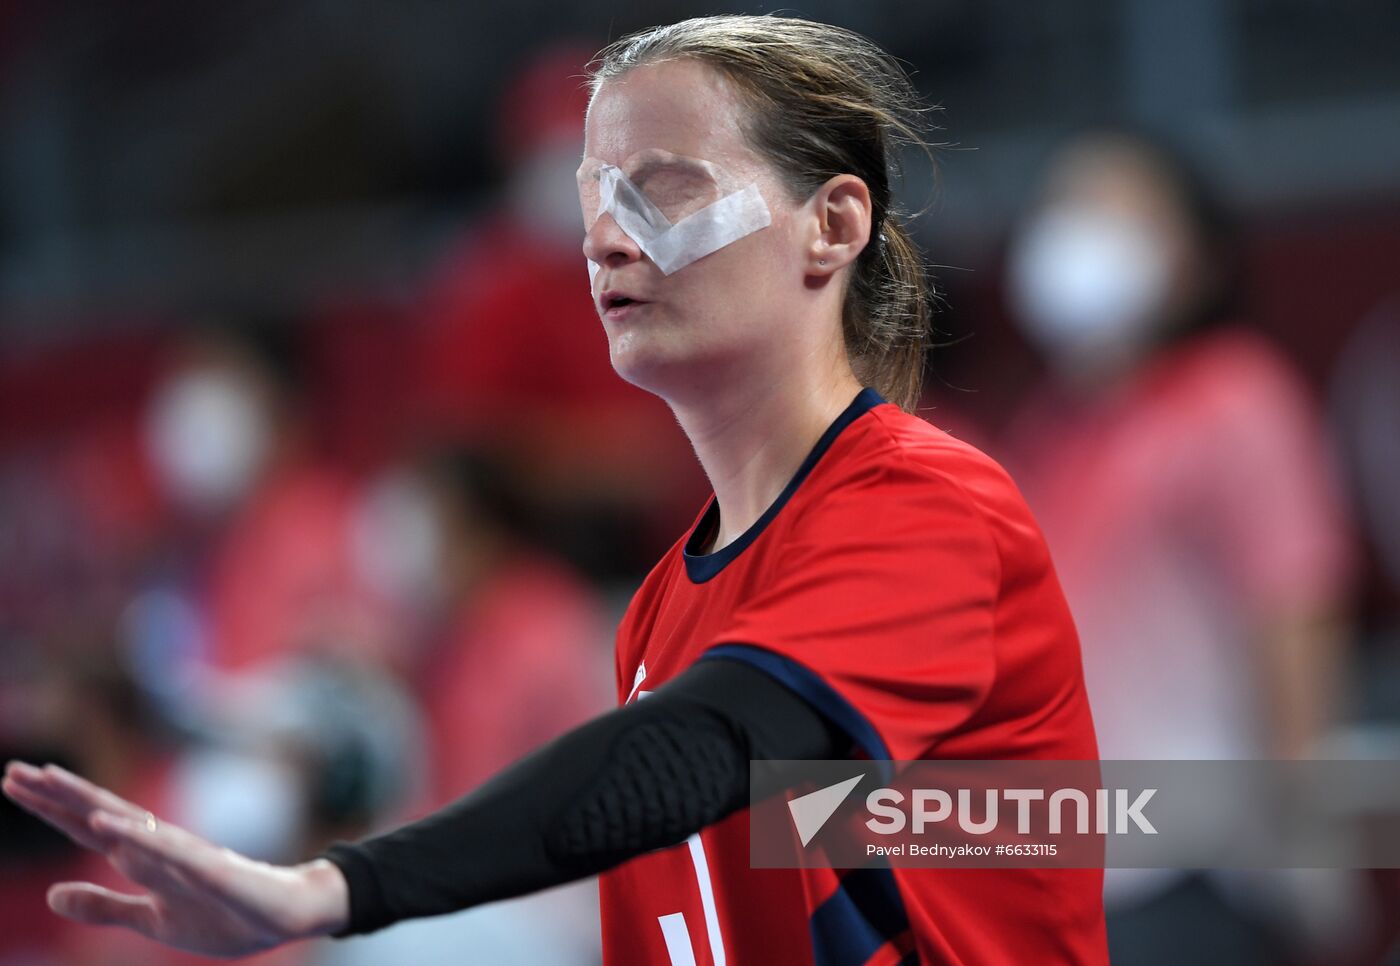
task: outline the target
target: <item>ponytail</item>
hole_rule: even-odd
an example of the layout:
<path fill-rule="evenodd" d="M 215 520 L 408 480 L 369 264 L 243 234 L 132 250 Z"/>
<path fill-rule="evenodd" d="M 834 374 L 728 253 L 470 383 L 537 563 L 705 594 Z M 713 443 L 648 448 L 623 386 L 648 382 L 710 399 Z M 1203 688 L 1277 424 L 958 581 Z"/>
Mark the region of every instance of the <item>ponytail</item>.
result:
<path fill-rule="evenodd" d="M 907 411 L 913 411 L 921 394 L 931 321 L 929 288 L 921 256 L 898 215 L 890 214 L 857 263 L 843 314 L 843 331 L 852 367 L 858 379 Z"/>

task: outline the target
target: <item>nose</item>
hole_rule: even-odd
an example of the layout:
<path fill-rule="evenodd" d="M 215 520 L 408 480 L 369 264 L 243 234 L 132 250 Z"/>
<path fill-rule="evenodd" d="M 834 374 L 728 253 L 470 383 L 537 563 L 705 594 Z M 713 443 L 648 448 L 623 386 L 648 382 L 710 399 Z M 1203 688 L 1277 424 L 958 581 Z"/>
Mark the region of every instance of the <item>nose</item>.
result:
<path fill-rule="evenodd" d="M 620 228 L 610 213 L 603 212 L 586 231 L 582 248 L 586 258 L 600 265 L 616 267 L 641 259 L 642 253 L 636 242 Z"/>

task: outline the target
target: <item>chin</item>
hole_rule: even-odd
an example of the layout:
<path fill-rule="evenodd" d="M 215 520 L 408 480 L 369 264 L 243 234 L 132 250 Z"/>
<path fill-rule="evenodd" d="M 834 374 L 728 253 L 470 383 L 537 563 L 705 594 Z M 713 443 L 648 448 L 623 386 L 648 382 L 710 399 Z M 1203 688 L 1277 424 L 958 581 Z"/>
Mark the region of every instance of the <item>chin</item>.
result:
<path fill-rule="evenodd" d="M 612 364 L 617 375 L 625 381 L 639 388 L 661 396 L 666 379 L 664 373 L 673 367 L 664 364 L 654 353 L 639 352 L 634 350 L 619 352 L 613 351 L 611 355 Z"/>
<path fill-rule="evenodd" d="M 694 380 L 698 360 L 694 351 L 655 338 L 656 333 L 642 333 L 634 331 L 622 333 L 610 340 L 610 357 L 615 372 L 625 381 L 641 389 L 668 399 L 676 389 Z"/>

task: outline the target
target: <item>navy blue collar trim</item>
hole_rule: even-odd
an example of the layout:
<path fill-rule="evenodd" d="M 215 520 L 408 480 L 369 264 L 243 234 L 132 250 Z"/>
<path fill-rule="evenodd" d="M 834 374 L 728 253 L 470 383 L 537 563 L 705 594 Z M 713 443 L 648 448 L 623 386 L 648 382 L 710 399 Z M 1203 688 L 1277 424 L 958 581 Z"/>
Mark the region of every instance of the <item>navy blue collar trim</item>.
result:
<path fill-rule="evenodd" d="M 887 401 L 875 390 L 866 386 L 826 430 L 780 494 L 755 523 L 733 542 L 709 555 L 694 552 L 708 539 L 718 522 L 719 509 L 713 494 L 702 516 L 689 535 L 683 548 L 683 558 L 687 574 L 693 583 L 703 583 L 713 578 L 755 540 L 790 499 L 840 433 L 851 423 L 868 410 Z"/>

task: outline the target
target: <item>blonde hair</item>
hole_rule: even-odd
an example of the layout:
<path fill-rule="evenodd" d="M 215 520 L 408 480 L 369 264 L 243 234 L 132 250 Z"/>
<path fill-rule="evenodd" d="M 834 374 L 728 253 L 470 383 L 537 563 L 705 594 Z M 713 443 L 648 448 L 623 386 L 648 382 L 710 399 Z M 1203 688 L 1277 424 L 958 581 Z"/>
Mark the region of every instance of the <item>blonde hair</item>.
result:
<path fill-rule="evenodd" d="M 842 323 L 845 346 L 856 377 L 908 411 L 914 409 L 922 389 L 924 360 L 929 342 L 931 288 L 920 255 L 891 199 L 891 183 L 900 146 L 912 144 L 933 155 L 919 131 L 923 108 L 909 78 L 894 58 L 863 36 L 839 27 L 799 19 L 767 16 L 716 16 L 697 18 L 636 33 L 606 46 L 588 67 L 592 90 L 642 64 L 681 58 L 695 59 L 717 70 L 731 82 L 750 108 L 743 130 L 752 147 L 775 167 L 795 199 L 806 199 L 834 175 L 853 174 L 865 181 L 872 198 L 871 241 L 857 259 L 843 305 Z"/>

